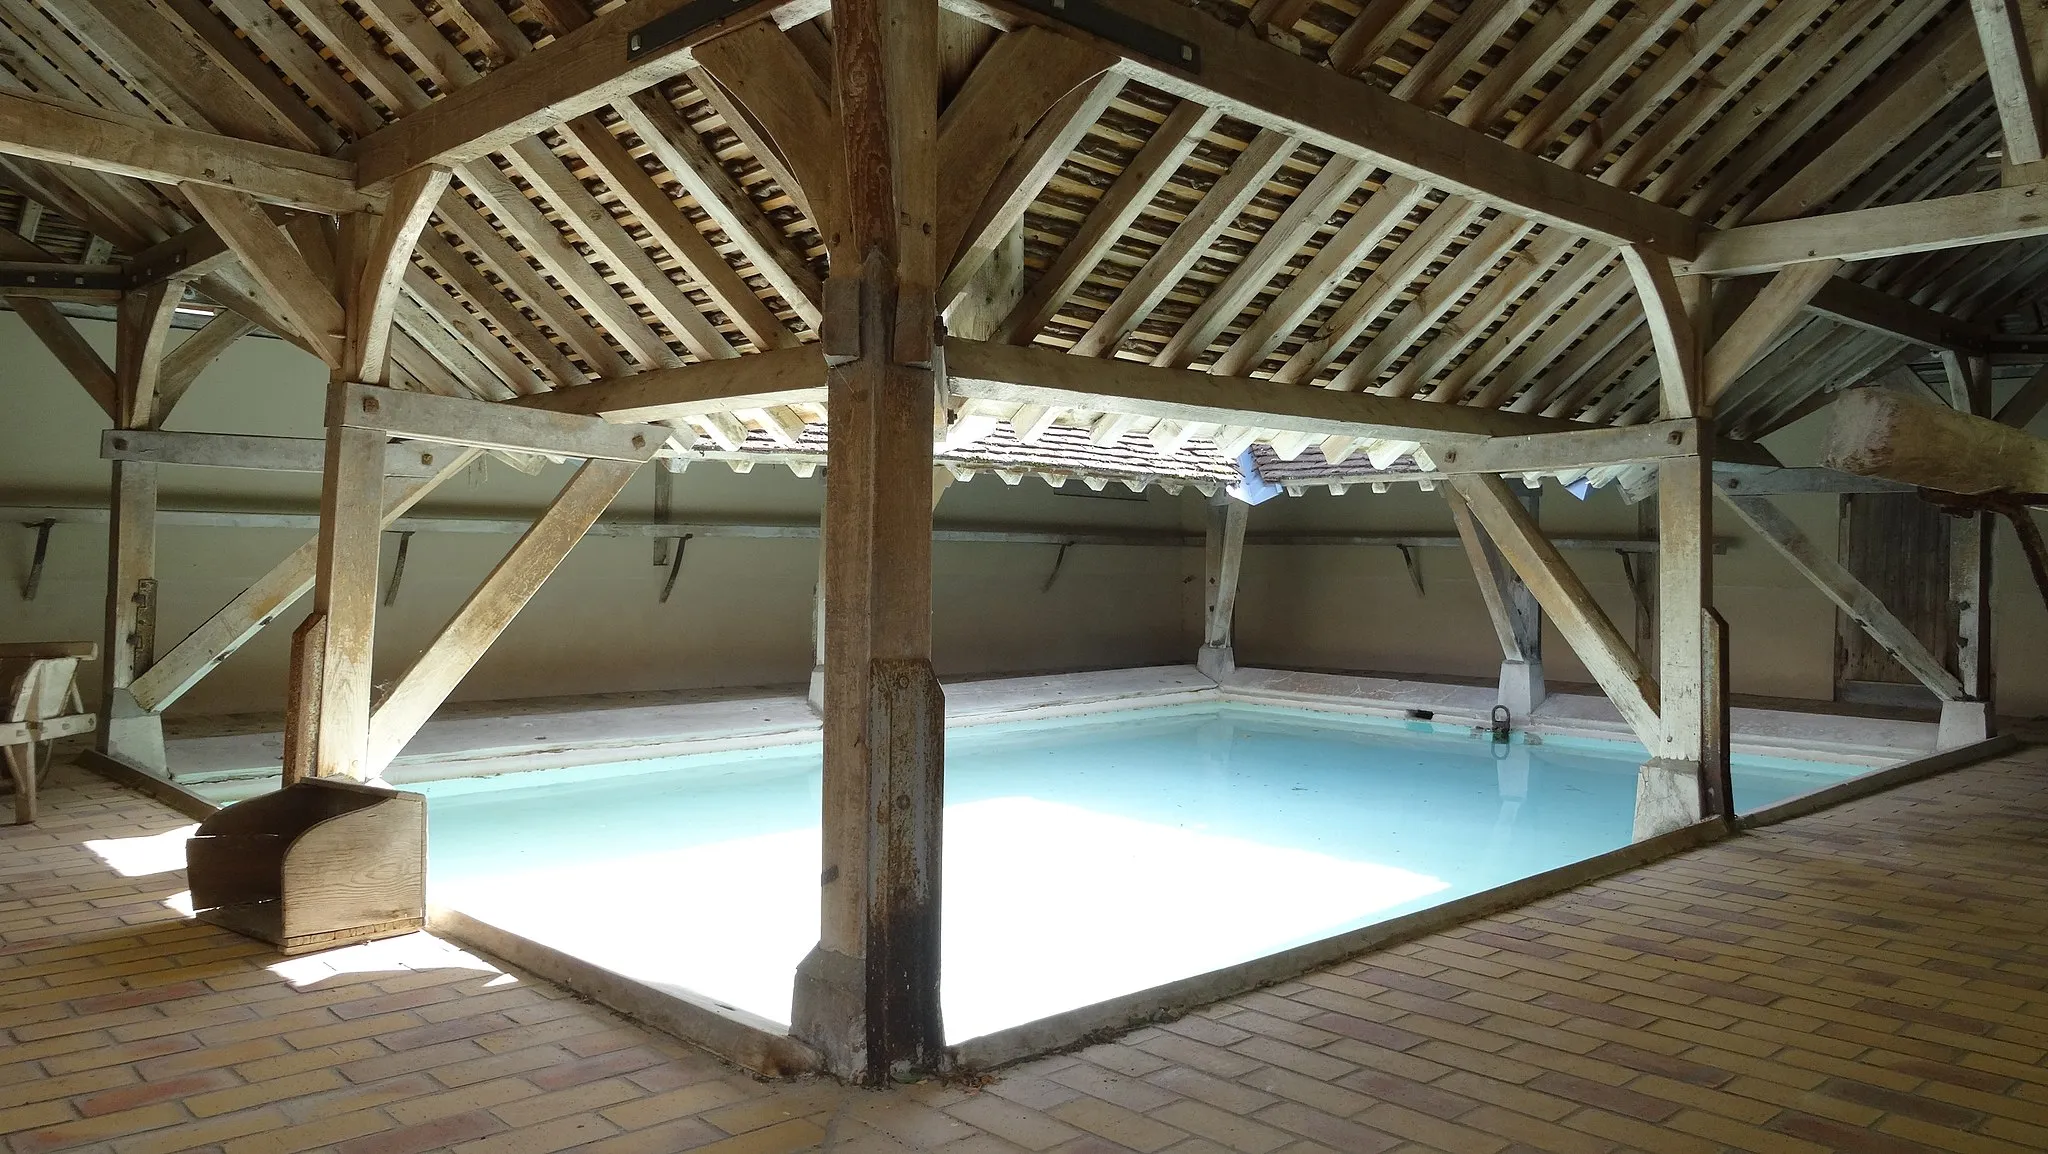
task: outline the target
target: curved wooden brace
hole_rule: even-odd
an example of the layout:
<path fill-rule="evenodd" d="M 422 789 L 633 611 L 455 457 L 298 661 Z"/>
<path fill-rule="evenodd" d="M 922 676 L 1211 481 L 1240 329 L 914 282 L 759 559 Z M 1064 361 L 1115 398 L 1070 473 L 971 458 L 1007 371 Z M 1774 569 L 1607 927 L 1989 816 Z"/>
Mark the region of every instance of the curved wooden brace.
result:
<path fill-rule="evenodd" d="M 749 23 L 696 47 L 696 62 L 737 100 L 765 132 L 784 165 L 801 187 L 800 193 L 831 253 L 846 230 L 841 198 L 840 146 L 831 93 L 826 82 L 792 41 L 771 22 Z"/>

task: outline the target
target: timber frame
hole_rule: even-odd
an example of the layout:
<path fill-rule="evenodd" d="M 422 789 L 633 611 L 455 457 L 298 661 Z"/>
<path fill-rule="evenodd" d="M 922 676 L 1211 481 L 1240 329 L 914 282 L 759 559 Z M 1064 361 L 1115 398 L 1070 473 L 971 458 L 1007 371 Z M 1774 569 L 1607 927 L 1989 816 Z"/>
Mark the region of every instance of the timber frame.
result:
<path fill-rule="evenodd" d="M 1955 656 L 1912 650 L 1879 603 L 1783 520 L 1771 494 L 1931 489 L 2014 504 L 2041 455 L 2023 427 L 2048 405 L 2048 334 L 2036 287 L 2048 264 L 2040 5 L 1996 0 L 1477 3 L 1123 0 L 625 0 L 597 13 L 583 1 L 0 0 L 0 296 L 108 416 L 110 556 L 99 754 L 162 772 L 161 710 L 307 591 L 314 607 L 294 638 L 286 774 L 374 778 L 645 461 L 827 468 L 818 623 L 819 700 L 825 715 L 825 868 L 820 943 L 799 974 L 792 1030 L 838 1074 L 875 1081 L 946 1061 L 936 998 L 944 704 L 929 664 L 932 507 L 949 474 L 1202 491 L 1443 485 L 1504 655 L 1502 701 L 1524 716 L 1542 700 L 1538 622 L 1553 621 L 1652 755 L 1638 781 L 1639 838 L 1730 817 L 1722 632 L 1713 611 L 1713 493 L 1955 705 L 1954 729 L 1990 729 L 1989 507 L 1967 511 L 1951 570 L 1964 645 Z M 482 452 L 533 470 L 543 458 L 582 461 L 561 494 L 381 702 L 369 683 L 379 533 Z M 319 534 L 183 641 L 159 654 L 155 636 L 157 471 L 166 464 L 320 469 Z M 174 438 L 161 425 L 213 358 L 259 328 L 317 357 L 331 381 L 324 446 Z M 1508 478 L 1655 495 L 1655 659 L 1604 615 Z M 1846 449 L 1833 468 L 1785 468 L 1759 441 L 1827 405 L 1852 414 L 1881 392 L 1930 391 L 1953 410 L 1925 427 L 2000 448 L 2001 469 L 1906 475 L 1897 431 L 1881 467 Z M 1226 680 L 1247 506 L 1212 503 L 1200 668 Z M 72 325 L 96 309 L 117 323 L 112 365 Z M 167 336 L 181 308 L 211 317 L 182 343 Z M 1997 376 L 2028 378 L 1994 410 Z"/>

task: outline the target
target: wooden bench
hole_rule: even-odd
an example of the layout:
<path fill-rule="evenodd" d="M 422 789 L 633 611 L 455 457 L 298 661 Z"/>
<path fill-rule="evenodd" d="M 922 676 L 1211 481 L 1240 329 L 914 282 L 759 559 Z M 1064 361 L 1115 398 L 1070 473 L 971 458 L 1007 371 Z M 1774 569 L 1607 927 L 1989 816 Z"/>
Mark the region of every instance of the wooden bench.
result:
<path fill-rule="evenodd" d="M 38 786 L 51 760 L 51 745 L 56 739 L 92 731 L 97 717 L 85 710 L 76 682 L 77 664 L 97 659 L 96 643 L 0 643 L 0 758 L 4 760 L 15 796 L 15 824 L 30 824 L 36 819 Z"/>
<path fill-rule="evenodd" d="M 425 799 L 419 795 L 331 778 L 310 778 L 230 806 L 205 819 L 187 845 L 188 881 L 197 918 L 266 941 L 291 954 L 411 932 L 425 927 Z"/>

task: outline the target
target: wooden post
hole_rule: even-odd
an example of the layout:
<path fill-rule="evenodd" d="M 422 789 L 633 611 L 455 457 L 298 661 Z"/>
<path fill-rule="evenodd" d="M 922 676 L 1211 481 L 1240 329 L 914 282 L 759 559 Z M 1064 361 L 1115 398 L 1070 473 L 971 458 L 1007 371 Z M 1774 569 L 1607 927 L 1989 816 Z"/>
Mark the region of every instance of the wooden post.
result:
<path fill-rule="evenodd" d="M 291 703 L 286 728 L 286 746 L 309 756 L 313 774 L 366 780 L 371 691 L 371 665 L 377 597 L 385 436 L 376 430 L 345 424 L 346 388 L 339 381 L 330 390 L 313 616 L 324 621 L 324 629 L 295 632 L 291 668 L 297 672 L 304 691 Z"/>
<path fill-rule="evenodd" d="M 1209 506 L 1205 544 L 1205 595 L 1204 640 L 1196 661 L 1199 671 L 1219 682 L 1235 670 L 1233 625 L 1249 506 L 1240 501 L 1225 499 Z"/>
<path fill-rule="evenodd" d="M 157 598 L 154 560 L 158 478 L 154 463 L 115 460 L 112 469 L 105 642 L 103 652 L 100 720 L 95 747 L 100 753 L 156 774 L 168 773 L 159 715 L 137 704 L 129 686 L 154 662 Z M 115 418 L 119 429 L 152 428 L 160 419 L 157 392 L 165 339 L 173 309 L 183 290 L 182 282 L 162 282 L 123 296 L 117 311 Z"/>
<path fill-rule="evenodd" d="M 818 1050 L 827 1068 L 845 1078 L 874 1082 L 939 1065 L 945 1047 L 939 1007 L 940 850 L 943 801 L 944 700 L 930 666 L 932 455 L 936 390 L 933 238 L 936 228 L 937 0 L 835 0 L 833 53 L 843 158 L 842 218 L 827 225 L 834 252 L 859 253 L 861 265 L 831 270 L 822 335 L 828 361 L 829 448 L 824 526 L 825 590 L 823 859 L 820 942 L 797 970 L 791 1032 Z"/>
<path fill-rule="evenodd" d="M 1497 703 L 1508 708 L 1511 716 L 1525 718 L 1547 697 L 1541 655 L 1541 609 L 1535 596 L 1485 532 L 1475 523 L 1469 508 L 1455 490 L 1445 490 L 1446 498 L 1503 654 Z M 1524 488 L 1515 494 L 1533 522 L 1538 514 L 1541 491 Z"/>
<path fill-rule="evenodd" d="M 1725 740 L 1713 731 L 1717 714 L 1705 683 L 1708 659 L 1704 612 L 1712 607 L 1711 518 L 1711 460 L 1703 423 L 1702 455 L 1665 461 L 1658 466 L 1659 537 L 1658 576 L 1660 739 L 1639 776 L 1635 834 L 1637 841 L 1698 822 L 1707 814 L 1707 752 Z"/>
<path fill-rule="evenodd" d="M 1950 521 L 1949 598 L 1956 621 L 1956 665 L 1963 698 L 1942 703 L 1936 748 L 1945 749 L 1987 739 L 1995 734 L 1994 666 L 1991 658 L 1994 513 L 1972 512 L 1959 515 Z"/>
<path fill-rule="evenodd" d="M 159 715 L 137 705 L 128 686 L 153 661 L 156 588 L 154 569 L 158 477 L 156 464 L 114 460 L 112 470 L 105 640 L 102 663 L 102 692 L 96 748 L 104 754 L 162 775 L 168 771 Z"/>

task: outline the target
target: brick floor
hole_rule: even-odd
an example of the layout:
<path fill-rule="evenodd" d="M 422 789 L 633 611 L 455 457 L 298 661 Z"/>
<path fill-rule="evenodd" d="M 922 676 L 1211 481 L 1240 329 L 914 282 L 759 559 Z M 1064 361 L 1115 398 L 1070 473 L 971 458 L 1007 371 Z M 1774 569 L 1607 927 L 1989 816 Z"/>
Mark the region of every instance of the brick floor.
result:
<path fill-rule="evenodd" d="M 297 959 L 181 918 L 180 816 L 68 767 L 55 776 L 40 827 L 0 829 L 0 1131 L 8 1151 L 408 1152 L 703 1151 L 707 1154 L 1119 1152 L 1294 1154 L 1609 1152 L 2022 1152 L 2048 1148 L 2048 749 L 2035 749 L 1721 844 L 1465 927 L 1379 952 L 1079 1052 L 1029 1062 L 976 1090 L 932 1084 L 868 1093 L 817 1081 L 768 1083 L 424 934 Z"/>

